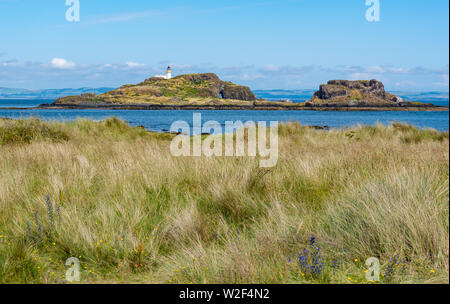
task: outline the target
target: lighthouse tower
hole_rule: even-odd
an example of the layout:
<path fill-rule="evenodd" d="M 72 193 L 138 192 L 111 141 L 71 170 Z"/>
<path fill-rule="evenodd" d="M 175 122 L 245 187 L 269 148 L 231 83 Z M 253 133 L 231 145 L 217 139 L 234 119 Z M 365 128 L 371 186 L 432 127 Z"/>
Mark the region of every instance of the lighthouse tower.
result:
<path fill-rule="evenodd" d="M 172 74 L 170 66 L 167 67 L 166 75 L 166 79 L 170 79 L 172 78 Z"/>

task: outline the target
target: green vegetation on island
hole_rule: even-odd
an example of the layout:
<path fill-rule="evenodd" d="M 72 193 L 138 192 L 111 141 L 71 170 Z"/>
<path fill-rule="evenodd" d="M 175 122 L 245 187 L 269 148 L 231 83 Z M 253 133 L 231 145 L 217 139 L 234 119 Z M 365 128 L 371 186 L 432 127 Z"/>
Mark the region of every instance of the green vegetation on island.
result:
<path fill-rule="evenodd" d="M 66 259 L 76 256 L 81 262 L 81 283 L 367 283 L 365 260 L 376 256 L 381 262 L 381 283 L 449 283 L 449 135 L 435 130 L 421 130 L 406 124 L 366 126 L 320 131 L 294 123 L 279 125 L 279 162 L 273 169 L 260 169 L 257 157 L 172 157 L 169 150 L 172 134 L 152 133 L 114 118 L 98 122 L 82 119 L 71 122 L 43 122 L 36 119 L 18 120 L 0 119 L 0 266 L 0 283 L 60 283 L 65 281 Z M 319 247 L 321 257 L 314 263 Z"/>

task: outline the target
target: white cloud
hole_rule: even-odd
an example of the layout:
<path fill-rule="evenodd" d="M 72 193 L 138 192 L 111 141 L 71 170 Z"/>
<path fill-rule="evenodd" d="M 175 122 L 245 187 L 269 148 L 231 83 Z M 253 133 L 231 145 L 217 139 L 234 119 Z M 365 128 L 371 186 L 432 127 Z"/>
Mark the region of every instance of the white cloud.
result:
<path fill-rule="evenodd" d="M 59 58 L 53 58 L 51 62 L 51 66 L 54 68 L 59 69 L 71 69 L 75 67 L 76 65 L 75 63 L 65 60 L 67 59 Z"/>
<path fill-rule="evenodd" d="M 355 72 L 357 73 L 352 73 L 350 76 L 350 80 L 367 80 L 377 78 L 377 76 L 373 74 L 364 72 Z"/>
<path fill-rule="evenodd" d="M 164 73 L 168 63 L 173 69 L 174 75 L 211 72 L 216 74 L 225 81 L 230 81 L 248 86 L 252 89 L 317 89 L 319 85 L 331 79 L 370 79 L 374 78 L 383 81 L 387 90 L 448 90 L 448 65 L 439 68 L 417 67 L 399 67 L 380 65 L 381 69 L 370 66 L 345 66 L 325 67 L 317 65 L 277 65 L 241 65 L 222 67 L 210 63 L 194 64 L 188 64 L 166 61 L 151 65 L 132 60 L 122 63 L 77 64 L 61 58 L 54 58 L 50 63 L 44 64 L 37 62 L 10 60 L 0 60 L 0 87 L 18 87 L 33 89 L 75 87 L 116 87 L 128 83 L 138 83 L 154 75 Z"/>
<path fill-rule="evenodd" d="M 398 68 L 394 67 L 390 69 L 391 72 L 398 73 L 409 73 L 411 70 L 412 69 L 399 67 Z"/>
<path fill-rule="evenodd" d="M 276 72 L 280 70 L 281 69 L 277 66 L 272 64 L 270 64 L 266 65 L 263 69 L 263 70 L 271 72 Z"/>
<path fill-rule="evenodd" d="M 0 63 L 0 66 L 7 67 L 22 67 L 26 65 L 22 62 L 18 62 L 17 60 L 8 60 L 10 61 L 5 61 Z"/>
<path fill-rule="evenodd" d="M 401 80 L 403 81 L 399 81 L 394 84 L 398 87 L 412 87 L 416 86 L 416 83 L 413 81 L 405 80 Z"/>
<path fill-rule="evenodd" d="M 381 66 L 372 66 L 367 69 L 367 72 L 372 73 L 385 73 L 385 69 Z"/>
<path fill-rule="evenodd" d="M 434 83 L 435 85 L 439 87 L 446 88 L 448 91 L 449 85 L 449 75 L 448 73 L 446 74 L 441 75 L 441 80 Z"/>
<path fill-rule="evenodd" d="M 134 68 L 141 67 L 145 66 L 145 64 L 136 62 L 126 62 L 125 64 L 130 68 Z"/>

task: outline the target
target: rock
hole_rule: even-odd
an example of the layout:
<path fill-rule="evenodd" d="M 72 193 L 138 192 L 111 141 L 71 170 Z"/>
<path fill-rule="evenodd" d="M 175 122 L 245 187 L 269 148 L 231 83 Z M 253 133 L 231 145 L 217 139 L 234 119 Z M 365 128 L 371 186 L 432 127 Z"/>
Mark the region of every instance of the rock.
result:
<path fill-rule="evenodd" d="M 190 74 L 178 76 L 173 79 L 181 79 L 191 83 L 197 86 L 202 86 L 198 93 L 199 97 L 210 98 L 217 98 L 241 100 L 248 101 L 252 101 L 256 100 L 256 97 L 251 91 L 248 87 L 243 86 L 234 84 L 230 82 L 225 82 L 221 80 L 216 74 L 212 73 L 207 73 L 203 74 Z"/>
<path fill-rule="evenodd" d="M 228 99 L 232 99 L 250 101 L 254 101 L 256 100 L 256 96 L 251 91 L 248 87 L 235 85 L 233 84 L 225 84 L 219 94 L 220 94 L 222 98 Z"/>
<path fill-rule="evenodd" d="M 397 103 L 403 102 L 403 99 L 399 97 L 386 92 L 383 83 L 374 79 L 370 80 L 359 80 L 355 81 L 343 80 L 331 80 L 326 84 L 321 85 L 319 91 L 315 92 L 311 100 L 307 102 L 307 106 L 322 104 L 326 104 L 331 106 L 338 105 L 356 106 L 385 105 L 393 105 Z"/>
<path fill-rule="evenodd" d="M 404 99 L 400 97 L 396 96 L 393 96 L 392 101 L 396 103 L 400 103 L 404 101 Z"/>
<path fill-rule="evenodd" d="M 347 94 L 347 90 L 346 90 L 340 86 L 328 84 L 329 85 L 320 85 L 320 90 L 313 95 L 321 99 L 325 100 L 340 96 L 344 96 Z"/>
<path fill-rule="evenodd" d="M 200 83 L 204 81 L 218 82 L 222 82 L 221 81 L 217 75 L 213 73 L 202 73 L 200 74 L 191 74 L 181 75 L 174 78 L 177 79 L 183 79 L 190 82 L 195 83 Z"/>
<path fill-rule="evenodd" d="M 328 130 L 331 128 L 327 125 L 323 126 L 316 126 L 312 125 L 314 126 L 308 126 L 308 127 L 313 129 L 316 130 Z"/>

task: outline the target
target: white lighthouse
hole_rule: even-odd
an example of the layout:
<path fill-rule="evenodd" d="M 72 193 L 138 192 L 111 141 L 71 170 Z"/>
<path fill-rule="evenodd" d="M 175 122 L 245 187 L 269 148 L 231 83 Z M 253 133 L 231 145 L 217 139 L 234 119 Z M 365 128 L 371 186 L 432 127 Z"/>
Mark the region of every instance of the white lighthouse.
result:
<path fill-rule="evenodd" d="M 172 78 L 172 73 L 171 68 L 172 67 L 168 66 L 166 71 L 166 75 L 156 75 L 154 76 L 155 78 L 170 79 Z"/>

